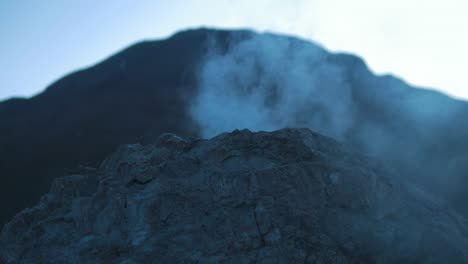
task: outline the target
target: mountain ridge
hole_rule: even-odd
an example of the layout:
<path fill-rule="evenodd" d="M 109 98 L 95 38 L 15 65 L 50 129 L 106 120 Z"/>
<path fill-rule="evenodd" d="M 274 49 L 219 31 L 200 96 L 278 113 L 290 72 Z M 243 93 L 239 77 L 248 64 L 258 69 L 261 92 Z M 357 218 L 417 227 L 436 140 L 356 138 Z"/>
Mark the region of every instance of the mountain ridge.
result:
<path fill-rule="evenodd" d="M 0 188 L 1 213 L 0 223 L 4 223 L 21 209 L 31 206 L 47 191 L 53 178 L 64 175 L 79 166 L 97 167 L 100 162 L 119 145 L 140 142 L 152 142 L 155 136 L 165 132 L 171 132 L 184 136 L 199 136 L 203 133 L 201 124 L 195 121 L 190 107 L 201 91 L 200 72 L 210 58 L 231 58 L 246 41 L 253 40 L 265 45 L 280 43 L 281 52 L 287 53 L 285 58 L 297 56 L 297 50 L 315 53 L 317 49 L 322 55 L 311 65 L 311 74 L 316 72 L 317 66 L 328 64 L 337 66 L 340 75 L 329 75 L 326 70 L 317 74 L 324 86 L 335 83 L 329 81 L 336 77 L 343 79 L 343 83 L 350 87 L 350 110 L 354 115 L 353 123 L 343 133 L 343 137 L 340 141 L 362 150 L 397 168 L 402 177 L 412 179 L 447 199 L 446 190 L 437 190 L 444 181 L 439 175 L 447 173 L 449 188 L 455 188 L 463 181 L 465 146 L 467 125 L 463 121 L 468 114 L 467 103 L 449 97 L 436 91 L 414 89 L 400 79 L 390 76 L 374 76 L 363 60 L 355 55 L 330 53 L 314 43 L 293 37 L 258 33 L 246 30 L 214 30 L 206 28 L 179 32 L 164 40 L 150 41 L 135 44 L 91 67 L 77 71 L 53 83 L 42 93 L 29 99 L 16 99 L 0 102 L 0 168 L 3 183 Z M 327 101 L 324 109 L 319 109 L 326 125 L 332 115 L 328 111 L 334 107 L 333 101 Z M 257 56 L 259 49 L 249 47 L 248 51 L 257 61 L 263 58 Z M 465 192 L 453 191 L 462 198 Z M 313 115 L 311 111 L 306 109 L 305 116 Z M 233 75 L 238 80 L 242 80 L 242 75 Z M 369 146 L 369 142 L 382 143 Z M 269 65 L 261 65 L 260 71 Z M 444 108 L 453 111 L 446 114 Z"/>

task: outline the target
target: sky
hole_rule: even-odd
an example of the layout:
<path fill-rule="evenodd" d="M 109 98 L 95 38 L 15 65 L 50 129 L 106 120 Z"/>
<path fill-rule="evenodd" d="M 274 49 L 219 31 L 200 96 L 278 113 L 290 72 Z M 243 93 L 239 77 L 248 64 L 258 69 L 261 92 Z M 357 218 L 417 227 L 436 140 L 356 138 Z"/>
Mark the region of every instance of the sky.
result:
<path fill-rule="evenodd" d="M 29 97 L 41 92 L 54 81 L 75 70 L 90 66 L 134 43 L 143 40 L 164 38 L 182 29 L 204 26 L 223 28 L 250 28 L 255 30 L 289 34 L 315 41 L 332 51 L 348 52 L 362 56 L 373 71 L 380 74 L 389 73 L 399 76 L 411 84 L 424 87 L 435 88 L 454 97 L 468 99 L 468 80 L 466 72 L 468 64 L 468 0 L 462 0 L 319 0 L 254 0 L 141 0 L 137 1 L 131 0 L 0 0 L 0 100 L 18 96 Z"/>

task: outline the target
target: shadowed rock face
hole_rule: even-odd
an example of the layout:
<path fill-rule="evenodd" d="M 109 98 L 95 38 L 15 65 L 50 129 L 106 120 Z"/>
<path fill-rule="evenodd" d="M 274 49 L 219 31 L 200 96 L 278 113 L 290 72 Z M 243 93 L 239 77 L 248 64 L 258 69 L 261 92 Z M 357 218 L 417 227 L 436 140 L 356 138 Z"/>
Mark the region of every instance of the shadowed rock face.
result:
<path fill-rule="evenodd" d="M 253 133 L 247 130 L 225 133 L 208 140 L 182 138 L 172 134 L 163 134 L 156 142 L 146 145 L 124 145 L 107 158 L 98 169 L 55 179 L 50 190 L 35 207 L 24 210 L 5 226 L 0 236 L 0 259 L 7 263 L 158 263 L 435 263 L 466 263 L 468 259 L 468 235 L 466 227 L 458 215 L 445 208 L 424 192 L 402 182 L 372 160 L 347 149 L 333 140 L 305 129 L 284 129 L 279 131 Z"/>
<path fill-rule="evenodd" d="M 30 99 L 14 99 L 0 103 L 0 226 L 24 208 L 33 206 L 48 189 L 53 179 L 74 172 L 80 166 L 95 168 L 121 144 L 150 142 L 162 133 L 169 132 L 185 136 L 202 136 L 204 125 L 213 126 L 205 113 L 194 117 L 190 111 L 195 103 L 203 109 L 206 101 L 200 100 L 200 90 L 207 84 L 216 84 L 215 89 L 233 88 L 241 103 L 257 97 L 258 86 L 270 93 L 260 97 L 260 104 L 240 105 L 224 103 L 222 96 L 212 96 L 215 107 L 207 112 L 216 113 L 228 112 L 232 115 L 218 117 L 220 123 L 230 122 L 228 131 L 237 128 L 257 129 L 259 122 L 239 123 L 258 113 L 256 106 L 264 104 L 261 113 L 273 113 L 274 130 L 285 127 L 307 127 L 354 147 L 363 153 L 375 156 L 381 162 L 396 171 L 398 175 L 445 199 L 460 212 L 468 216 L 466 189 L 468 134 L 468 104 L 435 92 L 414 88 L 392 76 L 375 76 L 360 58 L 351 55 L 330 53 L 314 43 L 290 37 L 246 31 L 229 31 L 206 29 L 198 29 L 178 33 L 165 40 L 138 43 L 94 66 L 71 74 L 57 81 L 40 94 Z M 296 107 L 292 109 L 278 107 L 284 98 L 288 99 L 298 91 L 305 95 L 287 104 Z M 204 75 L 221 68 L 228 78 L 219 82 L 215 81 L 224 78 L 218 71 Z M 230 166 L 238 166 L 241 162 L 232 159 Z M 320 93 L 312 93 L 318 86 Z"/>

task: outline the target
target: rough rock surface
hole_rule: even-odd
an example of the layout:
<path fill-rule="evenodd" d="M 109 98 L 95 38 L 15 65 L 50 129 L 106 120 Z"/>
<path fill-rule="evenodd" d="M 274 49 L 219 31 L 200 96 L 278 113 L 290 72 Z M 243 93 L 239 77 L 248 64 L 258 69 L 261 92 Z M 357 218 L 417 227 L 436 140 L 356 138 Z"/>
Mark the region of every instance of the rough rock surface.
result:
<path fill-rule="evenodd" d="M 370 159 L 359 155 L 332 140 L 305 129 L 284 129 L 279 131 L 254 133 L 245 130 L 222 134 L 209 140 L 184 139 L 172 134 L 164 134 L 153 144 L 144 147 L 140 145 L 125 145 L 105 160 L 98 169 L 56 179 L 49 193 L 34 207 L 23 211 L 5 226 L 0 237 L 0 262 L 11 263 L 295 263 L 468 263 L 468 234 L 465 223 L 458 216 L 424 193 L 402 182 Z"/>

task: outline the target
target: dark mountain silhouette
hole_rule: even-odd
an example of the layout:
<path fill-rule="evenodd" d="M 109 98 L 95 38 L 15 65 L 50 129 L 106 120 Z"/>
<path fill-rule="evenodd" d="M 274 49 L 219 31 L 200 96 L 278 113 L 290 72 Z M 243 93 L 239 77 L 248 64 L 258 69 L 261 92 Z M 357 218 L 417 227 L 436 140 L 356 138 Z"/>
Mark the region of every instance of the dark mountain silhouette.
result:
<path fill-rule="evenodd" d="M 185 110 L 184 98 L 190 96 L 191 89 L 181 89 L 191 82 L 190 75 L 202 53 L 206 31 L 195 31 L 173 36 L 170 40 L 139 43 L 93 67 L 73 73 L 57 81 L 40 94 L 30 99 L 13 99 L 0 104 L 0 168 L 2 180 L 0 187 L 1 215 L 0 219 L 2 224 L 21 209 L 34 204 L 37 200 L 49 187 L 52 179 L 75 169 L 80 165 L 95 167 L 120 144 L 137 142 L 149 131 L 155 134 L 170 131 L 186 135 L 197 135 Z"/>
<path fill-rule="evenodd" d="M 370 155 L 375 156 L 398 175 L 447 200 L 461 212 L 467 214 L 462 202 L 466 196 L 464 188 L 467 156 L 468 104 L 448 97 L 435 91 L 414 88 L 392 76 L 374 76 L 359 57 L 347 54 L 332 54 L 313 43 L 290 37 L 244 31 L 232 31 L 200 29 L 180 32 L 165 40 L 142 42 L 128 48 L 93 67 L 73 73 L 57 81 L 40 94 L 29 99 L 13 99 L 0 103 L 0 168 L 1 174 L 0 197 L 1 209 L 0 223 L 4 223 L 23 208 L 33 206 L 48 189 L 53 179 L 74 172 L 85 171 L 98 166 L 104 158 L 121 144 L 150 142 L 163 132 L 172 132 L 184 136 L 200 136 L 206 134 L 203 126 L 191 111 L 194 101 L 202 90 L 200 73 L 209 58 L 225 58 L 242 49 L 238 46 L 252 39 L 286 42 L 283 52 L 286 58 L 297 57 L 296 50 L 320 54 L 310 65 L 305 62 L 309 73 L 319 72 L 314 81 L 328 89 L 338 73 L 322 69 L 320 65 L 331 65 L 338 70 L 340 82 L 349 94 L 349 98 L 346 112 L 352 112 L 352 120 L 337 140 Z M 318 103 L 306 101 L 299 112 L 294 112 L 294 122 L 287 125 L 303 124 L 309 118 L 320 117 L 321 123 L 312 123 L 311 128 L 334 137 L 333 123 L 337 114 L 329 111 L 341 105 L 339 92 L 336 103 L 330 100 Z M 252 82 L 261 83 L 266 67 L 271 64 L 288 65 L 288 61 L 270 61 L 255 66 L 257 70 Z M 255 85 L 242 87 L 243 76 L 234 76 L 241 93 L 248 94 L 255 90 Z M 269 107 L 276 104 L 281 94 L 272 92 L 264 103 Z M 257 60 L 256 50 L 249 49 L 247 55 L 241 54 L 241 58 Z M 273 88 L 281 85 L 268 82 Z M 336 91 L 340 91 L 340 85 L 335 85 Z M 240 59 L 234 56 L 234 62 Z"/>

